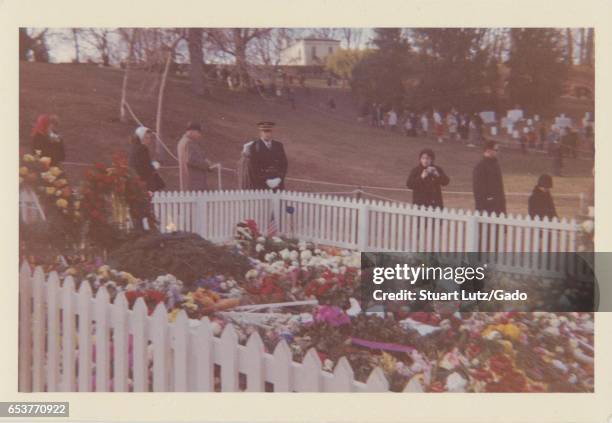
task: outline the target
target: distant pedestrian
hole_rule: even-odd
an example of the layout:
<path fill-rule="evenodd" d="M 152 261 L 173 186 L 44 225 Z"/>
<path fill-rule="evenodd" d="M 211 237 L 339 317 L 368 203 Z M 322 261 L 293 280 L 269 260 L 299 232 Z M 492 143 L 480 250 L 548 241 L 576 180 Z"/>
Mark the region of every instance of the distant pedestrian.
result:
<path fill-rule="evenodd" d="M 563 147 L 560 141 L 556 141 L 550 145 L 550 153 L 552 157 L 552 168 L 554 176 L 562 176 L 563 164 Z"/>
<path fill-rule="evenodd" d="M 454 113 L 448 113 L 446 119 L 446 124 L 448 129 L 449 139 L 451 141 L 456 141 L 458 138 L 458 124 L 457 119 Z"/>
<path fill-rule="evenodd" d="M 428 136 L 429 134 L 429 119 L 427 113 L 422 113 L 420 121 L 421 123 L 422 136 Z"/>
<path fill-rule="evenodd" d="M 443 142 L 444 131 L 444 127 L 441 113 L 439 111 L 435 110 L 434 109 L 433 116 L 434 126 L 436 137 L 438 142 L 441 143 Z"/>
<path fill-rule="evenodd" d="M 552 196 L 550 192 L 553 186 L 553 181 L 551 176 L 547 174 L 542 174 L 538 179 L 538 181 L 531 194 L 528 200 L 528 215 L 533 218 L 537 216 L 541 219 L 546 217 L 550 219 L 557 217 L 557 213 Z"/>
<path fill-rule="evenodd" d="M 329 97 L 327 104 L 328 108 L 333 111 L 335 111 L 336 107 L 336 105 L 335 101 L 333 97 Z"/>
<path fill-rule="evenodd" d="M 407 187 L 413 191 L 413 204 L 426 207 L 443 208 L 443 201 L 441 187 L 449 184 L 450 180 L 441 167 L 434 165 L 435 153 L 430 149 L 423 149 L 419 155 L 419 163 L 410 173 L 407 182 Z"/>
<path fill-rule="evenodd" d="M 388 115 L 388 124 L 389 128 L 393 133 L 397 128 L 398 118 L 397 113 L 394 109 L 393 107 L 389 112 Z"/>
<path fill-rule="evenodd" d="M 486 141 L 484 147 L 483 157 L 473 170 L 473 190 L 476 210 L 482 212 L 495 213 L 499 214 L 506 213 L 506 203 L 502 172 L 497 158 L 498 150 L 497 143 L 493 141 Z"/>
<path fill-rule="evenodd" d="M 294 110 L 296 109 L 296 105 L 295 94 L 293 88 L 289 87 L 287 91 L 287 98 L 290 104 L 292 109 Z"/>

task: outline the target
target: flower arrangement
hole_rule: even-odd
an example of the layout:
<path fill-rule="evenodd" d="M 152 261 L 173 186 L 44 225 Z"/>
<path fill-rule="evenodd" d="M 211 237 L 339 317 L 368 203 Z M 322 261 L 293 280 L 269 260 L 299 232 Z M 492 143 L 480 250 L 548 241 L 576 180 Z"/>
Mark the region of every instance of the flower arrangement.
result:
<path fill-rule="evenodd" d="M 129 220 L 136 221 L 133 227 L 140 227 L 141 219 L 146 219 L 151 230 L 157 226 L 149 194 L 146 190 L 144 182 L 129 170 L 125 153 L 119 152 L 112 155 L 112 166 L 108 167 L 102 163 L 97 163 L 85 173 L 85 181 L 81 189 L 83 197 L 83 213 L 89 224 L 88 233 L 91 241 L 105 247 L 109 247 L 115 244 L 121 233 L 125 232 L 129 226 Z"/>
<path fill-rule="evenodd" d="M 44 207 L 47 214 L 57 214 L 70 223 L 76 225 L 81 221 L 81 203 L 69 183 L 62 168 L 58 166 L 50 166 L 51 160 L 49 157 L 43 157 L 38 150 L 35 154 L 26 154 L 22 157 L 19 172 L 20 188 L 30 188 L 40 199 Z"/>

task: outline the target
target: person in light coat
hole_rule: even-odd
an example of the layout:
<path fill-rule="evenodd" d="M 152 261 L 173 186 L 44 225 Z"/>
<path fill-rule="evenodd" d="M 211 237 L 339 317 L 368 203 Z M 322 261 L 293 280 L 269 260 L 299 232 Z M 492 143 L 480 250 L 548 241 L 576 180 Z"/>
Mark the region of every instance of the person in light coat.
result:
<path fill-rule="evenodd" d="M 202 191 L 207 190 L 207 175 L 211 170 L 211 162 L 208 160 L 202 144 L 202 132 L 201 125 L 197 123 L 190 123 L 185 133 L 178 143 L 177 149 L 179 165 L 180 190 L 197 191 Z"/>

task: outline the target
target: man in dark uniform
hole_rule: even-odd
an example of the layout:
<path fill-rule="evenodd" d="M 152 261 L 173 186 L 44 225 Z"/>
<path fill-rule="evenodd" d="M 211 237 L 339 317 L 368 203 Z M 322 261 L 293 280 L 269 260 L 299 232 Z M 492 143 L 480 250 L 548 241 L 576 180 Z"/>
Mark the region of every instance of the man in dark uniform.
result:
<path fill-rule="evenodd" d="M 489 213 L 494 213 L 498 214 L 506 213 L 506 204 L 503 180 L 501 169 L 497 157 L 497 144 L 493 141 L 485 141 L 483 159 L 476 165 L 473 171 L 473 189 L 476 209 L 481 212 L 485 211 Z"/>
<path fill-rule="evenodd" d="M 273 122 L 264 121 L 257 124 L 260 131 L 260 137 L 251 143 L 249 147 L 250 168 L 249 172 L 252 183 L 253 189 L 284 189 L 284 180 L 287 172 L 288 164 L 284 149 L 283 144 L 272 139 L 272 130 L 275 125 Z"/>

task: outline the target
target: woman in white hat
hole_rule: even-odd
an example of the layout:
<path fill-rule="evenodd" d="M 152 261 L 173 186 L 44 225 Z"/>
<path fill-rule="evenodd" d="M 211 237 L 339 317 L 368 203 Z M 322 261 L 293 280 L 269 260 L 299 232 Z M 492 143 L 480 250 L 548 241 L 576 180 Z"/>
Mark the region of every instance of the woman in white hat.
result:
<path fill-rule="evenodd" d="M 151 160 L 149 148 L 153 141 L 153 134 L 152 130 L 144 126 L 140 126 L 135 131 L 131 139 L 131 148 L 129 158 L 129 165 L 142 180 L 146 184 L 147 190 L 152 192 L 161 190 L 165 188 L 165 184 L 158 172 L 159 164 Z"/>

